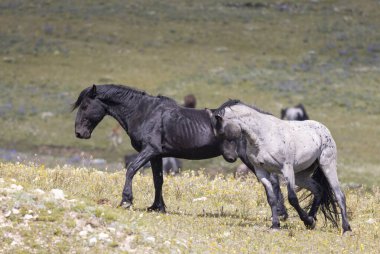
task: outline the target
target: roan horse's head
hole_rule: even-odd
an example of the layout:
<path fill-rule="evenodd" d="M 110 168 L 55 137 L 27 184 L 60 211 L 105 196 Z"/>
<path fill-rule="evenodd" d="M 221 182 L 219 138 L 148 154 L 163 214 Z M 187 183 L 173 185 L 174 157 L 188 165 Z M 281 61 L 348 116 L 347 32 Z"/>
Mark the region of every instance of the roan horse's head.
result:
<path fill-rule="evenodd" d="M 221 152 L 225 160 L 231 163 L 236 161 L 238 157 L 238 146 L 241 139 L 242 132 L 240 126 L 232 121 L 226 119 L 219 113 L 217 111 L 213 113 L 209 110 L 208 111 L 211 119 L 211 123 L 215 134 L 217 138 L 221 140 Z"/>
<path fill-rule="evenodd" d="M 77 100 L 73 106 L 73 110 L 78 108 L 75 123 L 75 134 L 77 138 L 85 139 L 89 139 L 93 130 L 103 118 L 106 114 L 106 110 L 102 105 L 99 99 L 97 99 L 97 89 L 95 85 L 91 86 L 93 87 L 89 87 L 82 91 Z"/>

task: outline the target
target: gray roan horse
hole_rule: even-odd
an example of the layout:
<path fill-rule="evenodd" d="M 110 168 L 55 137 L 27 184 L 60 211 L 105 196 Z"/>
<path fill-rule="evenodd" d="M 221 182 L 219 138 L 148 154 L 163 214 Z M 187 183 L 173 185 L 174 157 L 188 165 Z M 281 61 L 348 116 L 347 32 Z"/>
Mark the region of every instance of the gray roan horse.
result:
<path fill-rule="evenodd" d="M 129 135 L 132 145 L 139 153 L 128 168 L 120 205 L 125 208 L 132 206 L 132 180 L 137 171 L 150 160 L 152 168 L 155 191 L 154 203 L 147 209 L 165 212 L 165 205 L 162 195 L 163 175 L 162 158 L 169 157 L 197 160 L 210 158 L 222 155 L 220 149 L 220 141 L 215 137 L 209 116 L 206 110 L 191 109 L 180 106 L 172 99 L 162 96 L 152 96 L 140 91 L 126 86 L 116 85 L 94 85 L 83 90 L 74 104 L 73 109 L 78 108 L 75 124 L 75 133 L 78 138 L 86 139 L 90 138 L 92 132 L 105 115 L 109 115 L 116 119 Z M 288 217 L 280 190 L 277 176 L 273 176 L 271 179 L 276 189 L 275 193 L 281 215 Z M 254 173 L 254 168 L 242 154 L 241 159 Z"/>
<path fill-rule="evenodd" d="M 237 144 L 242 140 L 246 140 L 245 154 L 249 161 L 254 165 L 257 177 L 267 188 L 267 194 L 274 198 L 269 198 L 272 209 L 272 227 L 279 227 L 279 221 L 277 217 L 275 197 L 271 189 L 271 184 L 268 180 L 270 173 L 282 174 L 287 182 L 288 198 L 291 205 L 295 208 L 307 228 L 315 228 L 317 210 L 320 206 L 326 218 L 330 220 L 336 227 L 339 216 L 336 205 L 337 201 L 341 211 L 343 232 L 351 231 L 347 216 L 345 196 L 340 188 L 337 173 L 337 148 L 329 130 L 319 122 L 313 121 L 283 121 L 254 107 L 245 104 L 237 100 L 229 100 L 213 112 L 209 111 L 215 134 L 223 139 L 222 146 L 223 157 L 232 162 L 238 158 Z M 296 185 L 309 190 L 314 196 L 308 213 L 300 207 L 299 202 L 294 189 Z"/>

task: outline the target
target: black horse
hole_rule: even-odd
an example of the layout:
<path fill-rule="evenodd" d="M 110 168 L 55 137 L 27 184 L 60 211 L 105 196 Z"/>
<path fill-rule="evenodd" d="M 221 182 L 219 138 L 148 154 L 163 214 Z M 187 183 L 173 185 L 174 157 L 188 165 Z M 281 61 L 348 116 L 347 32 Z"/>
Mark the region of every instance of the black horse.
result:
<path fill-rule="evenodd" d="M 120 206 L 127 208 L 131 206 L 133 198 L 132 191 L 132 180 L 137 171 L 149 161 L 151 162 L 155 191 L 154 203 L 147 209 L 165 212 L 165 205 L 162 194 L 163 177 L 162 158 L 169 157 L 197 160 L 210 158 L 222 155 L 220 148 L 222 142 L 214 135 L 209 115 L 206 110 L 191 109 L 180 106 L 172 99 L 162 96 L 151 96 L 142 91 L 119 85 L 94 85 L 82 91 L 73 106 L 73 110 L 79 107 L 75 122 L 75 133 L 77 138 L 89 139 L 93 130 L 106 114 L 115 118 L 125 130 L 130 137 L 132 145 L 139 153 L 136 159 L 130 164 L 126 174 L 126 179 Z M 277 197 L 280 209 L 279 213 L 286 217 L 287 215 L 277 177 L 271 179 L 277 187 Z M 242 154 L 241 159 L 255 173 L 254 168 Z"/>

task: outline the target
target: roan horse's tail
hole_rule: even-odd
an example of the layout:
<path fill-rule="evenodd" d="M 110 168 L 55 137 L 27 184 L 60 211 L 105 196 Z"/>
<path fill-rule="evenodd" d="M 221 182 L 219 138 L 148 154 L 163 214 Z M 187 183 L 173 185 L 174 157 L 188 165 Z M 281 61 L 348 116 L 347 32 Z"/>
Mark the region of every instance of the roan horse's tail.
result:
<path fill-rule="evenodd" d="M 312 179 L 316 181 L 319 184 L 321 188 L 321 194 L 322 198 L 321 201 L 320 208 L 325 218 L 325 220 L 328 220 L 332 222 L 335 227 L 338 227 L 339 215 L 336 199 L 332 189 L 326 177 L 320 167 L 318 166 L 312 175 Z"/>

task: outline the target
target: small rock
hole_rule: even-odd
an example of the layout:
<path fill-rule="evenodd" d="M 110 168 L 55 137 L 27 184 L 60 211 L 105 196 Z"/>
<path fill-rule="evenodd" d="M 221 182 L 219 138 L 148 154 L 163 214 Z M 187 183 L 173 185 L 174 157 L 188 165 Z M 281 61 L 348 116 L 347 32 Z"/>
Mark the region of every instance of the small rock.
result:
<path fill-rule="evenodd" d="M 33 215 L 29 214 L 27 214 L 24 216 L 24 220 L 30 220 L 34 218 Z"/>
<path fill-rule="evenodd" d="M 54 116 L 54 113 L 50 112 L 42 112 L 41 115 L 41 119 L 43 120 L 47 120 L 45 119 L 50 118 Z"/>
<path fill-rule="evenodd" d="M 99 240 L 104 241 L 108 240 L 109 239 L 109 235 L 106 233 L 101 232 L 100 234 L 99 232 L 98 238 Z"/>
<path fill-rule="evenodd" d="M 64 192 L 60 189 L 52 189 L 50 192 L 55 199 L 65 199 L 65 197 Z"/>
<path fill-rule="evenodd" d="M 11 188 L 16 190 L 19 191 L 23 190 L 23 186 L 18 185 L 14 184 L 11 184 L 10 186 Z"/>
<path fill-rule="evenodd" d="M 13 208 L 12 211 L 12 213 L 16 215 L 20 213 L 19 209 Z"/>
<path fill-rule="evenodd" d="M 42 195 L 46 193 L 42 190 L 40 189 L 36 189 L 33 191 L 37 194 Z"/>
<path fill-rule="evenodd" d="M 196 198 L 191 201 L 195 202 L 202 201 L 206 201 L 207 199 L 207 197 L 199 197 L 201 198 Z"/>
<path fill-rule="evenodd" d="M 93 237 L 89 239 L 89 245 L 90 247 L 94 246 L 97 242 L 97 238 L 95 237 Z"/>
<path fill-rule="evenodd" d="M 83 237 L 83 238 L 87 236 L 88 235 L 88 231 L 84 230 L 83 230 L 79 232 L 79 236 Z"/>
<path fill-rule="evenodd" d="M 155 238 L 151 236 L 148 237 L 147 236 L 145 240 L 148 242 L 153 243 L 155 242 Z"/>
<path fill-rule="evenodd" d="M 228 237 L 232 234 L 230 232 L 226 231 L 223 233 L 224 238 L 225 237 Z"/>
<path fill-rule="evenodd" d="M 7 218 L 13 213 L 9 210 L 10 211 L 8 211 L 4 213 L 4 217 Z"/>
<path fill-rule="evenodd" d="M 87 224 L 95 228 L 99 227 L 101 225 L 99 221 L 97 219 L 93 218 L 92 218 L 85 224 Z"/>
<path fill-rule="evenodd" d="M 112 227 L 108 227 L 107 230 L 112 233 L 113 233 L 117 230 L 116 229 Z"/>
<path fill-rule="evenodd" d="M 376 220 L 372 218 L 371 218 L 367 220 L 366 223 L 371 224 L 375 224 L 376 222 Z"/>

